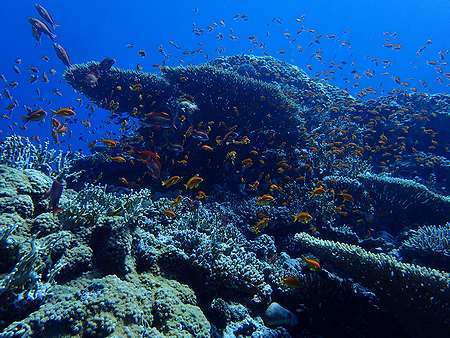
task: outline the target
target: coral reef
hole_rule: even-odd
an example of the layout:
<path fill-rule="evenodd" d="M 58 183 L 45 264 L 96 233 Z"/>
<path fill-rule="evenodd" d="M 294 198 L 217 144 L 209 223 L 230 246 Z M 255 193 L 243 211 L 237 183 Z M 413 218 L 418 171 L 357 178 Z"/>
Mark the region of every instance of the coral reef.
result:
<path fill-rule="evenodd" d="M 182 67 L 161 67 L 160 75 L 111 68 L 100 72 L 98 62 L 71 66 L 65 73 L 66 82 L 100 106 L 110 110 L 114 122 L 133 125 L 118 140 L 100 139 L 91 144 L 92 156 L 62 153 L 15 135 L 0 144 L 0 329 L 0 337 L 44 336 L 205 337 L 442 337 L 449 327 L 449 214 L 448 95 L 402 94 L 364 101 L 326 83 L 309 77 L 296 67 L 270 57 L 240 55 L 219 58 L 205 64 Z M 58 208 L 48 208 L 47 193 L 56 178 L 65 181 Z"/>

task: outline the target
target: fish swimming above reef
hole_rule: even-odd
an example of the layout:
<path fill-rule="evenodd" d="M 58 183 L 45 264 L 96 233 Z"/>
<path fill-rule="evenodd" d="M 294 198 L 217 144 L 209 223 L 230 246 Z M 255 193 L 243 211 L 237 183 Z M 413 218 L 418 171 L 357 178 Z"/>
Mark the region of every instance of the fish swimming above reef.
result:
<path fill-rule="evenodd" d="M 70 58 L 65 48 L 59 44 L 58 43 L 54 43 L 53 46 L 57 56 L 63 63 L 65 65 L 70 68 L 71 64 Z"/>
<path fill-rule="evenodd" d="M 331 189 L 317 180 L 311 181 L 317 173 L 323 170 L 310 157 L 335 157 L 332 166 L 336 171 L 348 166 L 345 156 L 355 156 L 357 161 L 369 161 L 376 168 L 387 165 L 395 171 L 396 158 L 404 158 L 407 144 L 396 147 L 391 143 L 398 136 L 406 137 L 405 124 L 411 125 L 410 130 L 418 133 L 444 125 L 436 121 L 443 115 L 430 116 L 435 122 L 415 118 L 418 107 L 412 105 L 410 111 L 395 112 L 399 109 L 389 103 L 397 97 L 390 97 L 366 102 L 350 96 L 348 92 L 326 83 L 319 83 L 294 66 L 267 56 L 240 55 L 218 58 L 204 64 L 161 68 L 161 74 L 139 72 L 112 67 L 103 72 L 95 87 L 86 82 L 87 74 L 96 74 L 103 61 L 72 65 L 64 74 L 66 81 L 75 89 L 103 108 L 110 110 L 113 118 L 120 116 L 120 121 L 132 118 L 137 121 L 136 138 L 120 140 L 121 146 L 137 150 L 131 156 L 139 160 L 138 150 L 149 149 L 161 157 L 155 162 L 150 159 L 149 174 L 144 177 L 145 183 L 161 189 L 161 182 L 157 174 L 161 168 L 163 177 L 179 176 L 192 177 L 197 174 L 205 180 L 201 188 L 209 193 L 208 189 L 215 184 L 231 184 L 240 192 L 260 196 L 273 194 L 274 200 L 259 200 L 257 205 L 277 205 L 285 202 L 285 184 L 295 178 L 302 181 L 308 189 L 308 195 L 315 203 L 328 198 L 343 200 L 349 208 L 352 204 L 350 194 L 338 194 L 343 189 Z M 424 96 L 407 94 L 399 99 L 413 102 L 430 99 Z M 294 222 L 306 224 L 312 221 L 310 214 L 297 214 Z M 395 132 L 380 116 L 383 111 L 390 116 L 386 121 L 394 120 Z M 442 155 L 445 143 L 436 143 L 434 132 L 432 143 L 423 146 L 439 147 Z M 349 120 L 350 126 L 338 128 L 340 115 Z M 376 123 L 387 124 L 380 133 L 370 131 Z M 116 182 L 118 178 L 105 175 L 103 180 Z M 300 154 L 306 160 L 296 161 Z M 130 172 L 134 162 L 129 160 Z M 196 108 L 191 110 L 185 102 Z M 360 130 L 368 130 L 363 136 Z M 348 211 L 343 209 L 343 217 Z"/>

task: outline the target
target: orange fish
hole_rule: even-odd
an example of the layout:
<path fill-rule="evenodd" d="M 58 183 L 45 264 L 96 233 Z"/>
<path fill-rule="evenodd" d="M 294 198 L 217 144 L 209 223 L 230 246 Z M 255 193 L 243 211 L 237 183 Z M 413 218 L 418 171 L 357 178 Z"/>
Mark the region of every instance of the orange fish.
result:
<path fill-rule="evenodd" d="M 271 184 L 269 187 L 269 189 L 271 192 L 276 191 L 277 191 L 281 192 L 282 190 L 282 189 L 279 185 L 275 184 Z"/>
<path fill-rule="evenodd" d="M 272 203 L 275 202 L 275 198 L 269 194 L 265 194 L 259 197 L 258 198 L 256 202 L 257 205 L 267 205 Z"/>
<path fill-rule="evenodd" d="M 71 108 L 65 107 L 67 108 L 61 108 L 56 111 L 53 112 L 53 114 L 58 116 L 65 117 L 71 117 L 76 115 L 75 111 Z"/>
<path fill-rule="evenodd" d="M 200 191 L 197 192 L 196 199 L 198 200 L 202 200 L 206 199 L 207 196 L 205 192 L 200 190 Z"/>
<path fill-rule="evenodd" d="M 296 277 L 291 276 L 287 276 L 287 277 L 282 278 L 282 283 L 286 286 L 293 288 L 299 288 L 300 286 L 300 282 L 298 278 Z"/>
<path fill-rule="evenodd" d="M 255 181 L 254 183 L 250 184 L 249 185 L 249 186 L 252 191 L 256 191 L 258 188 L 260 183 L 258 182 L 260 181 Z"/>
<path fill-rule="evenodd" d="M 107 147 L 112 148 L 116 147 L 119 143 L 119 142 L 114 140 L 108 139 L 101 139 L 100 142 L 101 142 L 107 146 Z"/>
<path fill-rule="evenodd" d="M 122 184 L 124 185 L 128 185 L 129 184 L 128 180 L 124 177 L 119 177 L 118 181 Z"/>
<path fill-rule="evenodd" d="M 268 225 L 270 218 L 265 216 L 266 217 L 262 217 L 253 227 L 255 234 L 259 234 L 264 227 L 265 229 Z"/>
<path fill-rule="evenodd" d="M 61 126 L 62 125 L 61 122 L 54 118 L 52 118 L 51 123 L 52 121 L 52 126 L 57 129 L 59 129 Z"/>
<path fill-rule="evenodd" d="M 136 153 L 140 156 L 139 157 L 144 163 L 149 171 L 152 178 L 155 179 L 159 179 L 161 170 L 161 166 L 160 157 L 158 154 L 149 150 L 145 150 L 143 151 L 139 151 Z"/>
<path fill-rule="evenodd" d="M 36 122 L 38 122 L 44 120 L 47 114 L 43 109 L 38 109 L 36 110 L 31 112 L 23 117 L 23 118 L 26 122 L 27 123 L 31 121 Z"/>
<path fill-rule="evenodd" d="M 115 157 L 111 157 L 111 160 L 114 162 L 124 164 L 122 163 L 126 163 L 126 159 L 124 157 L 120 156 L 113 156 Z"/>
<path fill-rule="evenodd" d="M 320 271 L 321 267 L 319 259 L 314 258 L 310 257 L 303 257 L 303 260 L 307 263 L 309 268 L 314 271 Z"/>
<path fill-rule="evenodd" d="M 175 206 L 179 204 L 180 202 L 181 204 L 182 199 L 181 195 L 179 195 L 170 203 L 174 206 Z"/>
<path fill-rule="evenodd" d="M 344 199 L 342 200 L 349 202 L 353 201 L 353 196 L 350 194 L 345 192 L 341 192 L 339 195 Z"/>
<path fill-rule="evenodd" d="M 318 187 L 312 190 L 311 193 L 312 196 L 317 196 L 321 195 L 325 192 L 325 188 L 322 186 L 318 186 Z"/>
<path fill-rule="evenodd" d="M 175 212 L 171 209 L 165 209 L 164 211 L 164 215 L 167 217 L 172 218 L 176 218 L 177 216 Z"/>
<path fill-rule="evenodd" d="M 168 188 L 174 185 L 180 181 L 181 179 L 181 177 L 179 176 L 173 176 L 162 182 L 162 186 Z"/>
<path fill-rule="evenodd" d="M 294 223 L 298 222 L 301 222 L 305 224 L 309 223 L 313 218 L 308 212 L 299 212 L 299 213 L 293 216 L 293 221 Z"/>
<path fill-rule="evenodd" d="M 188 189 L 193 189 L 198 187 L 204 180 L 204 179 L 197 175 L 195 175 L 189 179 L 185 185 L 185 188 Z"/>
<path fill-rule="evenodd" d="M 244 168 L 248 168 L 252 166 L 253 164 L 253 160 L 251 158 L 247 158 L 241 161 L 241 162 Z"/>
<path fill-rule="evenodd" d="M 210 146 L 205 144 L 201 146 L 201 149 L 208 152 L 213 152 L 214 149 Z"/>

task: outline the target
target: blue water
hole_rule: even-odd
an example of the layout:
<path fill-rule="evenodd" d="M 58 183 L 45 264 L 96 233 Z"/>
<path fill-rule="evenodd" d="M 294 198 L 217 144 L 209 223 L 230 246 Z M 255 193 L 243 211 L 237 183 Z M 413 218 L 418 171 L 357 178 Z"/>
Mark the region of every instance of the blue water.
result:
<path fill-rule="evenodd" d="M 159 71 L 151 65 L 162 63 L 163 57 L 157 49 L 162 45 L 165 52 L 170 55 L 167 64 L 174 65 L 204 62 L 220 54 L 227 55 L 243 53 L 268 54 L 305 68 L 311 64 L 312 70 L 306 70 L 311 76 L 328 69 L 331 61 L 344 67 L 331 76 L 319 75 L 336 85 L 347 89 L 356 96 L 362 88 L 370 86 L 377 90 L 374 96 L 385 95 L 392 89 L 400 87 L 392 80 L 395 75 L 410 86 L 400 88 L 408 91 L 415 86 L 419 92 L 449 92 L 449 81 L 444 75 L 449 69 L 444 66 L 441 75 L 425 61 L 439 59 L 438 52 L 448 50 L 448 38 L 450 31 L 450 2 L 445 0 L 425 1 L 353 1 L 349 0 L 333 1 L 326 0 L 304 1 L 292 0 L 282 1 L 246 1 L 238 0 L 216 1 L 182 1 L 160 2 L 138 0 L 130 1 L 41 1 L 52 13 L 59 26 L 56 31 L 58 42 L 68 50 L 73 63 L 99 60 L 107 56 L 115 58 L 119 67 L 134 68 L 138 62 L 147 71 Z M 79 121 L 88 118 L 88 110 L 74 100 L 79 97 L 62 79 L 64 67 L 55 55 L 50 40 L 44 36 L 39 46 L 32 37 L 27 17 L 36 16 L 34 1 L 21 1 L 3 0 L 0 15 L 3 28 L 2 41 L 3 47 L 0 56 L 0 72 L 10 81 L 18 80 L 20 86 L 10 90 L 20 104 L 12 113 L 12 119 L 0 119 L 1 138 L 11 133 L 40 136 L 42 140 L 50 136 L 50 122 L 31 124 L 27 130 L 22 129 L 21 117 L 25 112 L 23 105 L 44 107 L 48 110 L 70 105 L 76 108 L 78 118 L 70 126 L 73 135 L 66 135 L 59 146 L 85 150 L 87 142 L 117 130 L 107 120 L 108 112 L 98 109 L 91 118 L 92 128 L 86 129 Z M 51 67 L 58 71 L 49 84 L 40 83 L 28 84 L 29 68 L 31 64 L 48 73 Z M 385 37 L 382 32 L 396 32 L 398 36 L 390 42 L 401 44 L 401 49 L 396 51 L 383 47 Z M 183 55 L 183 50 L 201 48 L 204 53 L 193 56 Z M 12 68 L 17 57 L 22 59 L 20 75 L 15 74 Z M 375 65 L 373 58 L 392 61 L 392 66 L 385 70 L 382 63 Z M 362 75 L 359 88 L 354 88 L 353 69 Z M 50 99 L 50 104 L 39 101 L 35 93 L 37 86 L 41 91 L 41 96 Z M 433 39 L 421 56 L 416 56 L 416 52 L 429 39 Z M 312 54 L 321 49 L 322 63 L 315 59 Z M 193 25 L 204 31 L 199 37 L 193 33 Z M 236 14 L 246 15 L 249 20 L 233 20 Z M 314 29 L 314 33 L 306 31 L 297 36 L 296 32 L 304 25 L 305 30 Z M 368 69 L 376 72 L 370 79 L 363 74 Z M 1 106 L 3 112 L 9 101 L 2 97 Z M 147 55 L 144 59 L 136 53 L 143 48 Z M 59 89 L 64 97 L 54 96 L 53 89 Z M 247 37 L 255 35 L 256 48 Z M 47 54 L 51 60 L 47 63 L 40 59 Z M 208 26 L 215 23 L 216 27 L 209 33 Z M 321 33 L 320 43 L 312 42 Z M 216 39 L 219 33 L 223 34 L 224 40 Z M 168 42 L 172 41 L 181 48 L 176 48 Z M 229 38 L 230 34 L 240 38 L 235 40 Z M 303 16 L 304 20 L 300 23 L 295 20 Z M 334 33 L 336 38 L 325 38 Z M 135 48 L 126 48 L 130 42 Z M 420 81 L 426 81 L 427 87 L 423 86 Z M 222 18 L 225 25 L 218 24 Z M 258 48 L 261 42 L 265 48 Z M 351 46 L 341 46 L 342 42 Z M 299 52 L 299 44 L 304 50 Z M 390 75 L 382 75 L 387 70 Z"/>

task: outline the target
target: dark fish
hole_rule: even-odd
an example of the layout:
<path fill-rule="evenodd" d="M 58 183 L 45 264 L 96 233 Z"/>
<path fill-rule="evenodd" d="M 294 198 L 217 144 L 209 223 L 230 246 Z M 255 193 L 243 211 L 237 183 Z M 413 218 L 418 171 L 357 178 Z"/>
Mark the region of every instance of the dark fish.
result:
<path fill-rule="evenodd" d="M 72 66 L 71 65 L 71 62 L 68 54 L 66 50 L 60 44 L 56 43 L 53 44 L 57 56 L 63 63 L 65 65 L 68 67 Z"/>
<path fill-rule="evenodd" d="M 41 41 L 41 34 L 42 32 L 37 29 L 33 26 L 32 29 L 32 35 L 39 44 Z"/>
<path fill-rule="evenodd" d="M 110 70 L 113 65 L 114 65 L 115 61 L 114 59 L 108 57 L 104 59 L 103 59 L 97 67 L 97 70 L 99 74 L 100 75 Z"/>
<path fill-rule="evenodd" d="M 169 143 L 168 147 L 166 148 L 170 151 L 176 154 L 177 155 L 181 154 L 184 150 L 184 149 L 183 145 L 179 144 L 177 144 Z"/>
<path fill-rule="evenodd" d="M 59 208 L 59 203 L 63 190 L 63 186 L 58 180 L 54 180 L 49 190 L 45 193 L 43 197 L 44 199 L 49 198 L 49 208 L 55 213 L 61 210 Z"/>
<path fill-rule="evenodd" d="M 33 74 L 30 76 L 29 83 L 34 83 L 38 80 L 38 76 L 34 74 Z"/>
<path fill-rule="evenodd" d="M 52 25 L 53 29 L 57 26 L 53 18 L 47 9 L 43 7 L 43 6 L 39 4 L 35 4 L 35 7 L 37 11 L 41 17 L 51 25 Z"/>
<path fill-rule="evenodd" d="M 28 20 L 32 26 L 33 30 L 33 35 L 36 39 L 37 37 L 36 35 L 38 32 L 40 37 L 41 32 L 42 33 L 46 34 L 51 40 L 55 40 L 56 36 L 45 23 L 35 18 L 30 17 Z M 35 32 L 36 29 L 36 33 Z"/>
<path fill-rule="evenodd" d="M 46 73 L 45 71 L 42 75 L 42 78 L 44 83 L 48 83 L 50 82 L 47 74 Z"/>

